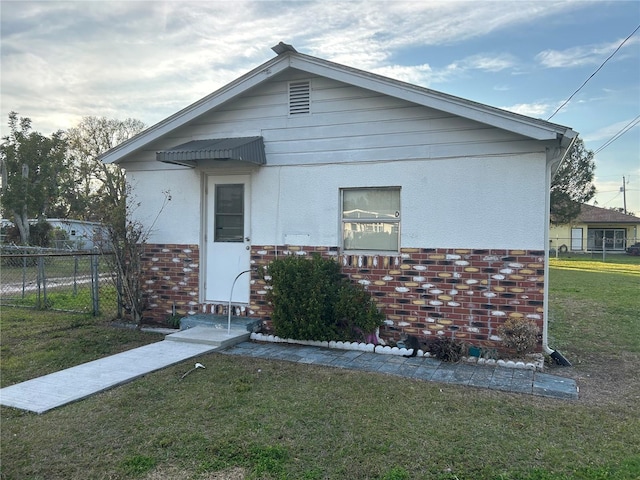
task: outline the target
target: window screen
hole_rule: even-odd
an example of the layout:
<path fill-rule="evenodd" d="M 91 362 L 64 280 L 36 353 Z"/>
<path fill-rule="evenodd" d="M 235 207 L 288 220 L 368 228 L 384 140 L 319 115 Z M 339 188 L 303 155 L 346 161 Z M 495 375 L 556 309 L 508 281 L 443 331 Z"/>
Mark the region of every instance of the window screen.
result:
<path fill-rule="evenodd" d="M 244 235 L 244 185 L 240 184 L 230 184 L 228 185 L 216 185 L 215 194 L 215 242 L 242 242 Z"/>
<path fill-rule="evenodd" d="M 399 251 L 400 241 L 400 188 L 370 188 L 342 189 L 342 237 L 344 250 L 379 251 Z"/>

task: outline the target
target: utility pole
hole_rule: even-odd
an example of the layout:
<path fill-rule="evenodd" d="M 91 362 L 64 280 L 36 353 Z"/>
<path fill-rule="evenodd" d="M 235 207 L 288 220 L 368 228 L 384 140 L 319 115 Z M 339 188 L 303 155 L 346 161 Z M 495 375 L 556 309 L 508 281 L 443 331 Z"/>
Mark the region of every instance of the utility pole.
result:
<path fill-rule="evenodd" d="M 625 178 L 623 175 L 623 180 L 621 189 L 620 189 L 623 194 L 623 200 L 624 214 L 627 214 L 626 199 L 626 193 Z"/>

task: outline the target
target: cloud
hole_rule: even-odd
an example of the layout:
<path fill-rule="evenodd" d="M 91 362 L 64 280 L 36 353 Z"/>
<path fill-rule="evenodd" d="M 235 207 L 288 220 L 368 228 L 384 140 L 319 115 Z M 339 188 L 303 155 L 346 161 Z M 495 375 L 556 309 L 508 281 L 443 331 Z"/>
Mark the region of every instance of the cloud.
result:
<path fill-rule="evenodd" d="M 499 107 L 505 110 L 509 111 L 523 115 L 540 118 L 543 117 L 550 112 L 551 106 L 547 103 L 526 103 L 521 104 L 517 104 L 509 106 Z"/>
<path fill-rule="evenodd" d="M 629 118 L 624 120 L 607 125 L 597 130 L 583 134 L 582 137 L 585 142 L 601 142 L 603 143 L 611 139 L 634 120 L 634 118 Z M 636 125 L 633 129 L 638 129 L 640 126 Z"/>
<path fill-rule="evenodd" d="M 537 54 L 535 58 L 543 67 L 550 68 L 570 68 L 594 65 L 597 65 L 601 63 L 618 48 L 624 39 L 620 39 L 612 42 L 573 47 L 565 50 L 546 50 Z M 632 45 L 640 42 L 640 38 L 636 37 L 631 37 L 619 52 L 622 52 L 627 49 Z"/>
<path fill-rule="evenodd" d="M 512 55 L 495 53 L 497 54 L 485 54 L 468 57 L 461 62 L 460 63 L 461 68 L 467 70 L 472 69 L 492 72 L 496 72 L 513 67 L 517 64 L 517 59 Z"/>
<path fill-rule="evenodd" d="M 390 65 L 371 69 L 372 72 L 385 76 L 410 83 L 423 86 L 446 83 L 458 77 L 464 76 L 476 71 L 483 71 L 494 72 L 510 68 L 516 65 L 517 61 L 512 55 L 502 54 L 479 54 L 462 59 L 451 63 L 440 69 L 435 69 L 428 64 L 416 65 Z"/>
<path fill-rule="evenodd" d="M 34 128 L 46 133 L 73 126 L 83 115 L 98 115 L 118 118 L 135 117 L 152 124 L 210 93 L 272 57 L 270 47 L 281 41 L 291 43 L 301 52 L 423 85 L 444 82 L 470 71 L 499 71 L 511 67 L 516 59 L 499 52 L 467 57 L 438 69 L 425 62 L 413 66 L 399 65 L 393 57 L 404 50 L 429 46 L 458 44 L 502 29 L 534 24 L 542 19 L 579 7 L 569 2 L 429 2 L 399 1 L 379 3 L 364 1 L 236 1 L 232 2 L 111 2 L 3 2 L 1 22 L 2 47 L 2 117 L 12 110 L 33 119 Z"/>

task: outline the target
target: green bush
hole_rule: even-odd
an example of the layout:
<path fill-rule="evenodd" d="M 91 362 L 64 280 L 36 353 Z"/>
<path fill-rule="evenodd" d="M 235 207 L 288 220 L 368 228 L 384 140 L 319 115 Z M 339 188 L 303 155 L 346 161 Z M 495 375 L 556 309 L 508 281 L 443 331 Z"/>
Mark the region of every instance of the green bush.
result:
<path fill-rule="evenodd" d="M 377 309 L 370 295 L 362 286 L 351 283 L 343 277 L 338 263 L 331 259 L 325 259 L 316 254 L 309 258 L 301 256 L 287 256 L 275 260 L 265 269 L 264 274 L 270 287 L 268 295 L 268 299 L 272 306 L 272 320 L 275 334 L 280 337 L 304 340 L 354 340 L 374 330 L 381 325 L 384 317 Z"/>

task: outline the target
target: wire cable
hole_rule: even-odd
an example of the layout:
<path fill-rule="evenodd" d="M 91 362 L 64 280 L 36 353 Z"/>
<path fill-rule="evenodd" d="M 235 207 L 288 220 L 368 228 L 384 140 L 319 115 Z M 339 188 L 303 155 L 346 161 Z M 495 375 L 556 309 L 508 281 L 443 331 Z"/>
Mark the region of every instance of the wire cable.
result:
<path fill-rule="evenodd" d="M 640 122 L 640 115 L 638 115 L 620 130 L 610 139 L 594 151 L 594 155 L 598 153 L 608 146 L 627 132 Z"/>
<path fill-rule="evenodd" d="M 568 104 L 571 100 L 605 65 L 622 47 L 640 28 L 639 24 L 635 29 L 615 50 L 586 80 L 583 83 L 567 100 L 558 107 L 555 111 L 547 120 L 548 121 L 556 115 L 562 108 Z"/>

